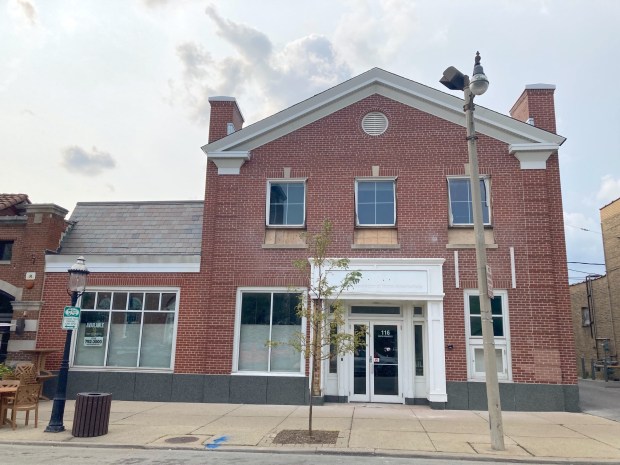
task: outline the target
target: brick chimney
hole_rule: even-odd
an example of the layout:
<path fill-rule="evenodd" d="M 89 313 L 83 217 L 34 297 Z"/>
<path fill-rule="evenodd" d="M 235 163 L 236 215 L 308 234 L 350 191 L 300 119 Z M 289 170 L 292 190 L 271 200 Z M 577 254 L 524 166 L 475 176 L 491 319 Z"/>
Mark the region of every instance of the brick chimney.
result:
<path fill-rule="evenodd" d="M 526 122 L 549 132 L 556 133 L 556 128 L 554 98 L 555 85 L 547 84 L 532 84 L 527 86 L 519 98 L 510 111 L 510 115 L 514 118 L 521 121 Z"/>
<path fill-rule="evenodd" d="M 220 139 L 236 131 L 240 130 L 243 126 L 244 119 L 234 97 L 218 96 L 208 98 L 211 108 L 210 116 L 209 135 L 208 142 L 210 143 Z"/>

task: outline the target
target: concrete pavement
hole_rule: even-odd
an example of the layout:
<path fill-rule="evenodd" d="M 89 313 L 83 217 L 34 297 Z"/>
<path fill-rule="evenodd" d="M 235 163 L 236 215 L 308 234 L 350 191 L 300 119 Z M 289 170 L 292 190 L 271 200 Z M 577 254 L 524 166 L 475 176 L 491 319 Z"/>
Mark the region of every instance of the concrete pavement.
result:
<path fill-rule="evenodd" d="M 306 429 L 308 406 L 171 403 L 113 401 L 108 435 L 92 438 L 75 438 L 70 434 L 75 401 L 67 401 L 65 420 L 67 431 L 60 433 L 44 433 L 50 417 L 52 402 L 40 402 L 39 428 L 34 428 L 32 413 L 29 427 L 24 426 L 24 412 L 18 414 L 18 427 L 14 432 L 7 424 L 0 429 L 0 444 L 49 444 L 140 447 L 149 448 L 189 448 L 225 450 L 281 451 L 426 456 L 439 456 L 477 459 L 491 457 L 495 460 L 519 460 L 535 463 L 552 460 L 590 463 L 594 461 L 620 463 L 620 422 L 582 413 L 548 412 L 503 412 L 506 448 L 503 452 L 493 451 L 490 446 L 489 429 L 486 412 L 446 410 L 432 410 L 428 407 L 385 404 L 328 404 L 314 408 L 314 429 L 340 431 L 336 445 L 278 445 L 273 443 L 274 436 L 283 429 Z"/>

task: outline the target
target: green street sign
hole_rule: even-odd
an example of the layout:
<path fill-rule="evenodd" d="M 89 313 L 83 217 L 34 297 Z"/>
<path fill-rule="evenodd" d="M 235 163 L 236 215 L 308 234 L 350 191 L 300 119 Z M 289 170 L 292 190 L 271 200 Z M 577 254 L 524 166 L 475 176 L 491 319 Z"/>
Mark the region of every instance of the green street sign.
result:
<path fill-rule="evenodd" d="M 68 306 L 64 308 L 62 324 L 62 329 L 69 330 L 74 330 L 78 328 L 79 324 L 81 309 L 78 307 Z"/>

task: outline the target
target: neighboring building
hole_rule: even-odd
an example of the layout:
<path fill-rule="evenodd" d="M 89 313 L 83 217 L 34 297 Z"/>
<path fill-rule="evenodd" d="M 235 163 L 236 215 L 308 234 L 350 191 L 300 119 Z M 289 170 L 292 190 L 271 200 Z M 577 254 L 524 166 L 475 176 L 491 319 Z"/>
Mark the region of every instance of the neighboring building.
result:
<path fill-rule="evenodd" d="M 184 245 L 173 251 L 175 236 L 155 238 L 145 227 L 169 231 L 178 220 L 180 206 L 162 204 L 160 213 L 137 214 L 148 203 L 136 204 L 134 212 L 127 212 L 127 204 L 99 204 L 79 204 L 71 218 L 76 225 L 63 242 L 61 254 L 47 256 L 47 281 L 38 346 L 63 346 L 59 310 L 65 301 L 65 270 L 82 254 L 90 270 L 89 291 L 82 300 L 83 318 L 74 340 L 69 390 L 113 390 L 116 399 L 302 404 L 308 401 L 308 376 L 302 356 L 285 345 L 266 345 L 267 339 L 282 341 L 306 326 L 293 312 L 297 294 L 307 292 L 310 277 L 295 272 L 292 261 L 310 258 L 302 232 L 317 232 L 327 217 L 334 223 L 334 241 L 329 256 L 351 258 L 350 268 L 362 271 L 362 281 L 342 297 L 348 311 L 344 330 L 368 329 L 367 348 L 323 365 L 323 393 L 328 401 L 427 403 L 436 408 L 486 409 L 480 318 L 462 99 L 376 68 L 243 129 L 243 118 L 234 97 L 212 97 L 209 142 L 203 149 L 208 158 L 202 236 L 191 234 L 191 254 Z M 557 148 L 566 140 L 555 134 L 554 85 L 528 85 L 512 110 L 514 119 L 479 106 L 476 115 L 486 240 L 494 287 L 493 314 L 502 406 L 504 410 L 577 410 L 578 399 L 566 264 Z M 147 252 L 124 241 L 141 241 Z"/>
<path fill-rule="evenodd" d="M 599 365 L 606 359 L 613 364 L 618 364 L 618 347 L 620 347 L 620 198 L 600 209 L 601 225 L 605 263 L 605 275 L 589 275 L 584 282 L 575 284 L 570 286 L 572 312 L 576 354 L 578 370 L 582 371 L 582 357 L 584 361 L 586 374 L 591 375 L 591 364 L 593 360 Z M 620 372 L 616 370 L 613 374 L 616 378 Z"/>
<path fill-rule="evenodd" d="M 34 349 L 36 344 L 36 335 L 42 299 L 45 263 L 45 254 L 47 250 L 55 251 L 67 226 L 64 218 L 68 211 L 54 204 L 32 204 L 26 194 L 0 194 L 0 324 L 0 361 L 9 363 L 21 360 L 30 360 L 31 356 L 20 351 L 26 349 Z"/>

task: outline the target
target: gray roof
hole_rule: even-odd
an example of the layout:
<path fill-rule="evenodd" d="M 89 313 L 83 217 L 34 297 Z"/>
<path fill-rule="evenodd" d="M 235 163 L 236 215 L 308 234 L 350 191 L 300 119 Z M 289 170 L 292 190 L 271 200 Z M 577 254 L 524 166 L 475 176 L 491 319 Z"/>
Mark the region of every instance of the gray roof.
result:
<path fill-rule="evenodd" d="M 76 255 L 89 254 L 150 254 L 199 255 L 201 251 L 203 201 L 162 201 L 160 202 L 88 202 L 78 203 L 70 218 L 74 225 L 62 240 L 60 253 Z"/>

